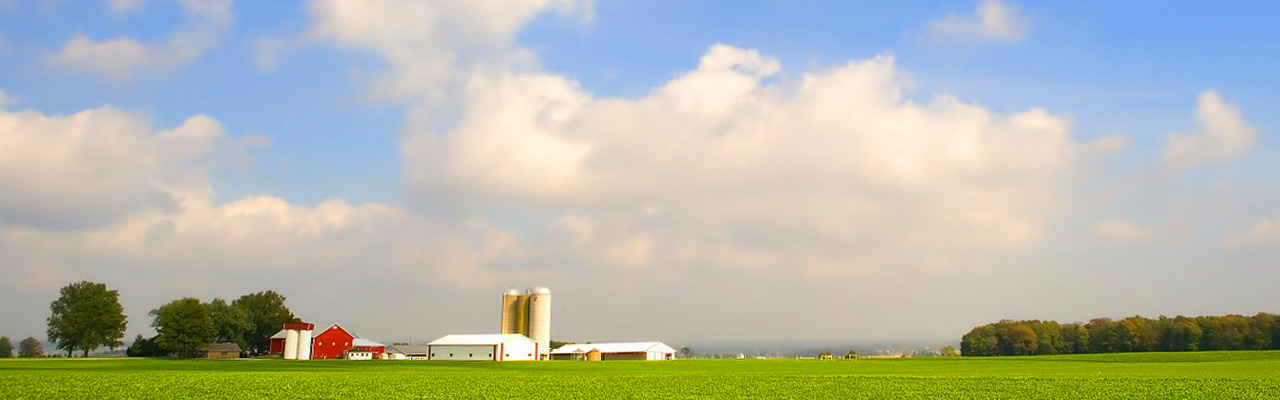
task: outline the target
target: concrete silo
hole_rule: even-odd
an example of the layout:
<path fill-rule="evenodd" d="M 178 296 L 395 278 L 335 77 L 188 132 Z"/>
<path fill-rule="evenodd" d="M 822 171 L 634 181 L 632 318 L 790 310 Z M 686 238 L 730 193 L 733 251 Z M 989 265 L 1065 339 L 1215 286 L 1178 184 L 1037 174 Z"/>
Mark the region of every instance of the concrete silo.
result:
<path fill-rule="evenodd" d="M 505 334 L 521 334 L 520 314 L 523 312 L 521 305 L 521 296 L 518 290 L 514 288 L 510 288 L 502 295 L 501 329 L 500 333 Z"/>
<path fill-rule="evenodd" d="M 504 292 L 502 299 L 502 309 L 501 334 L 518 334 L 526 336 L 538 344 L 540 358 L 546 359 L 550 351 L 551 301 L 551 293 L 549 288 L 543 287 L 537 287 L 521 294 L 513 288 Z"/>
<path fill-rule="evenodd" d="M 550 351 L 551 309 L 551 292 L 549 288 L 543 287 L 537 287 L 530 292 L 528 303 L 529 314 L 528 331 L 527 336 L 538 344 L 539 347 L 540 359 L 546 359 Z"/>
<path fill-rule="evenodd" d="M 312 332 L 314 325 L 306 322 L 298 323 L 286 323 L 282 325 L 285 332 L 285 338 L 283 352 L 283 358 L 289 360 L 308 360 L 311 356 Z"/>

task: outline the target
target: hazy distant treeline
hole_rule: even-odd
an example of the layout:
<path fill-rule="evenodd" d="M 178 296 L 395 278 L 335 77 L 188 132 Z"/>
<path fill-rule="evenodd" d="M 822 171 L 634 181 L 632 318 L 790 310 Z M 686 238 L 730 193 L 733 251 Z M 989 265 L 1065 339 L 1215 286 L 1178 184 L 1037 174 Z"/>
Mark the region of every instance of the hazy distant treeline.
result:
<path fill-rule="evenodd" d="M 1025 320 L 1021 321 L 1006 320 L 977 327 L 962 337 L 961 350 L 963 356 L 1028 355 L 1092 353 L 1221 350 L 1251 350 L 1280 349 L 1280 324 L 1274 314 L 1260 313 L 1251 317 L 1239 315 L 1188 317 L 1161 317 L 1154 319 L 1137 316 L 1117 320 L 1098 318 L 1083 324 L 1077 323 L 1061 324 L 1054 321 Z"/>

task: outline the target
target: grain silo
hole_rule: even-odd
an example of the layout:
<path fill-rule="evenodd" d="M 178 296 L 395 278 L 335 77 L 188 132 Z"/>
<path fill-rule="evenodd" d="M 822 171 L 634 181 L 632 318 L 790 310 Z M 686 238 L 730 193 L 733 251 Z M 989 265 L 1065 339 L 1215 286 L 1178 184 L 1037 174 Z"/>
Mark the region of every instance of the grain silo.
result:
<path fill-rule="evenodd" d="M 501 334 L 520 334 L 532 339 L 538 346 L 539 358 L 545 359 L 550 351 L 551 302 L 550 295 L 550 289 L 545 287 L 537 287 L 521 294 L 513 288 L 504 292 L 502 300 Z"/>
<path fill-rule="evenodd" d="M 529 313 L 529 332 L 527 336 L 538 344 L 539 347 L 540 359 L 546 359 L 551 350 L 550 345 L 551 313 L 551 292 L 549 288 L 543 287 L 536 287 L 529 295 L 528 305 Z"/>
<path fill-rule="evenodd" d="M 521 303 L 521 297 L 519 291 L 514 288 L 510 288 L 502 295 L 501 329 L 500 334 L 519 334 L 521 330 L 520 320 L 519 316 L 522 312 Z"/>

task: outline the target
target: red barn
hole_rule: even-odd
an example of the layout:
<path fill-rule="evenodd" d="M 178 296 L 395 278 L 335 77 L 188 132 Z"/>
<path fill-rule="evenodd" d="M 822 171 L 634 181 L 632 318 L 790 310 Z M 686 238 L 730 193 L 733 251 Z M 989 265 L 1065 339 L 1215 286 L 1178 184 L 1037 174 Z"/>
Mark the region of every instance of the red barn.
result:
<path fill-rule="evenodd" d="M 337 359 L 343 357 L 344 352 L 351 350 L 371 352 L 373 359 L 380 359 L 385 352 L 386 345 L 363 338 L 335 324 L 324 331 L 314 334 L 311 344 L 311 359 Z M 270 338 L 270 354 L 283 354 L 285 331 L 282 330 Z"/>

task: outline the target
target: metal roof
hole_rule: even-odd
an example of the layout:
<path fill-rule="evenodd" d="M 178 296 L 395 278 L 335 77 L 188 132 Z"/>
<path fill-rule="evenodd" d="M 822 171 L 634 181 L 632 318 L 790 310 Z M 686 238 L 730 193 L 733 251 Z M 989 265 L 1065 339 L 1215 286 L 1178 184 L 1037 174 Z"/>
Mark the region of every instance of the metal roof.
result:
<path fill-rule="evenodd" d="M 353 339 L 352 344 L 353 347 L 385 347 L 385 345 L 375 341 L 358 337 Z"/>
<path fill-rule="evenodd" d="M 227 352 L 229 351 L 240 352 L 241 348 L 235 343 L 223 342 L 221 343 L 212 343 L 205 346 L 204 348 L 206 351 L 219 352 Z"/>
<path fill-rule="evenodd" d="M 514 340 L 522 340 L 532 342 L 532 340 L 522 335 L 516 334 L 456 334 L 452 335 L 447 335 L 427 344 L 430 345 L 495 345 L 510 342 Z"/>
<path fill-rule="evenodd" d="M 270 339 L 282 339 L 286 338 L 286 330 L 282 329 L 275 334 L 270 337 Z"/>
<path fill-rule="evenodd" d="M 603 353 L 626 353 L 651 352 L 674 353 L 674 349 L 661 342 L 624 342 L 622 343 L 604 343 L 582 344 L 568 344 L 552 351 L 552 354 L 562 354 L 585 353 L 595 349 Z"/>
<path fill-rule="evenodd" d="M 393 346 L 388 346 L 386 352 L 394 354 L 396 353 L 409 355 L 412 354 L 427 354 L 430 348 L 426 345 L 391 345 Z"/>

